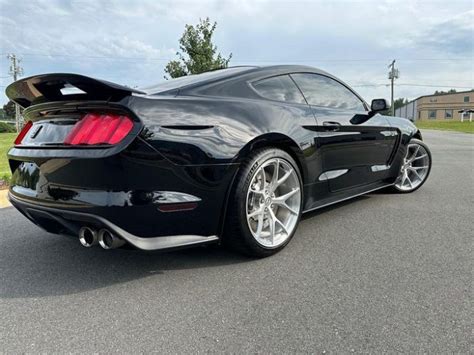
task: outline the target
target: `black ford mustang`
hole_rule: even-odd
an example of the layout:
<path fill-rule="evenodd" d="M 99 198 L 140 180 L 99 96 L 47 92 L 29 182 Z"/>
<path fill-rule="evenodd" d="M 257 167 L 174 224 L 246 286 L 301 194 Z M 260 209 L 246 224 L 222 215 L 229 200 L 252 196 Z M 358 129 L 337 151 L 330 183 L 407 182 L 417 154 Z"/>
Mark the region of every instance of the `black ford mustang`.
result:
<path fill-rule="evenodd" d="M 220 241 L 250 255 L 268 256 L 282 249 L 294 234 L 302 213 L 386 187 L 402 193 L 416 191 L 426 180 L 431 170 L 431 155 L 416 127 L 408 120 L 379 114 L 387 108 L 385 99 L 374 100 L 369 108 L 362 98 L 340 80 L 325 72 L 305 66 L 273 66 L 269 67 L 236 67 L 170 80 L 162 84 L 139 90 L 75 74 L 46 74 L 19 80 L 6 89 L 8 97 L 25 108 L 26 124 L 8 155 L 13 176 L 9 196 L 13 205 L 29 219 L 49 232 L 79 236 L 80 243 L 87 247 L 98 244 L 107 249 L 127 245 L 146 250 L 167 249 Z"/>

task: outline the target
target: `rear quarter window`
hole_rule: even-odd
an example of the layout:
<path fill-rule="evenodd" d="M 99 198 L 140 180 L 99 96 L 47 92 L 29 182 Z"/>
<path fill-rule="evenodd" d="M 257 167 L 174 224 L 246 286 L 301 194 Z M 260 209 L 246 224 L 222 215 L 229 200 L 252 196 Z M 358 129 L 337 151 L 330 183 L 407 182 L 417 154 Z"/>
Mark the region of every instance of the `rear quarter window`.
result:
<path fill-rule="evenodd" d="M 302 94 L 293 81 L 288 75 L 281 75 L 260 80 L 256 82 L 252 83 L 253 88 L 263 97 L 268 99 L 285 102 L 298 103 L 306 103 L 306 102 Z"/>

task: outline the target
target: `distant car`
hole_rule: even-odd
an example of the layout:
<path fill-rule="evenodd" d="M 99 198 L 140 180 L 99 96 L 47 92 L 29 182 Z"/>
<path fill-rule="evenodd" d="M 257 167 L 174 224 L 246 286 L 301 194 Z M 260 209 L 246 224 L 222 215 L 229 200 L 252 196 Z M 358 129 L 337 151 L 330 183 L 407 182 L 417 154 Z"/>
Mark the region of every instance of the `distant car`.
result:
<path fill-rule="evenodd" d="M 302 214 L 356 196 L 387 187 L 402 193 L 415 191 L 427 180 L 431 167 L 431 155 L 417 128 L 409 120 L 378 114 L 388 108 L 385 99 L 372 100 L 371 108 L 348 86 L 330 74 L 306 66 L 273 66 L 269 67 L 234 67 L 176 79 L 143 89 L 135 89 L 75 74 L 46 74 L 19 80 L 6 89 L 8 97 L 25 108 L 24 115 L 27 122 L 8 154 L 10 166 L 13 174 L 9 196 L 13 205 L 29 219 L 49 232 L 79 236 L 80 243 L 88 248 L 99 243 L 106 250 L 127 245 L 146 250 L 168 249 L 220 242 L 247 254 L 260 257 L 274 254 L 286 246 L 294 234 Z"/>

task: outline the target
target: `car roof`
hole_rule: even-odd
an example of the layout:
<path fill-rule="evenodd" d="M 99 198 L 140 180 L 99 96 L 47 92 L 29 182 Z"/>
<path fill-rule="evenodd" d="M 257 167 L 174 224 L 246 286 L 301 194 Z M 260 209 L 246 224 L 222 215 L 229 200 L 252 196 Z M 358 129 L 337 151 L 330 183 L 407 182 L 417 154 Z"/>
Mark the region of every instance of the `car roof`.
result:
<path fill-rule="evenodd" d="M 200 85 L 211 82 L 215 82 L 232 77 L 239 76 L 239 75 L 259 67 L 251 66 L 235 66 L 222 69 L 212 70 L 198 74 L 194 74 L 171 79 L 162 82 L 157 84 L 142 88 L 139 90 L 151 95 L 159 93 L 174 91 L 186 87 Z"/>
<path fill-rule="evenodd" d="M 308 66 L 298 65 L 271 65 L 269 66 L 235 66 L 206 72 L 198 74 L 190 75 L 168 80 L 148 87 L 139 88 L 139 90 L 144 92 L 150 95 L 166 93 L 171 93 L 184 88 L 196 87 L 229 79 L 234 79 L 243 76 L 249 81 L 257 80 L 263 77 L 295 72 L 308 72 L 326 75 L 334 78 L 332 75 L 319 69 Z"/>
<path fill-rule="evenodd" d="M 267 66 L 261 66 L 256 68 L 259 68 L 253 72 L 258 73 L 262 73 L 269 74 L 273 73 L 277 74 L 284 73 L 307 72 L 308 72 L 333 76 L 328 73 L 320 69 L 314 67 L 302 65 L 271 65 Z"/>
<path fill-rule="evenodd" d="M 267 66 L 238 66 L 206 72 L 199 74 L 191 75 L 169 80 L 159 84 L 146 88 L 147 87 L 138 89 L 148 95 L 200 95 L 245 97 L 252 94 L 252 89 L 246 84 L 270 77 L 294 73 L 312 73 L 326 76 L 337 81 L 346 87 L 367 105 L 363 98 L 347 84 L 338 78 L 320 69 L 309 66 L 301 65 L 271 65 Z"/>

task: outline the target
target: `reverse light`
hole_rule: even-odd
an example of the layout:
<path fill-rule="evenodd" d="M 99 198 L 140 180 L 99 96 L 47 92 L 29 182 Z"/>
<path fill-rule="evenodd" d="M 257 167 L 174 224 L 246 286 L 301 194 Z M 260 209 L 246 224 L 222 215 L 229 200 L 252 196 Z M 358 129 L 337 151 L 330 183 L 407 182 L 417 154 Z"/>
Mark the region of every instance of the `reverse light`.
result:
<path fill-rule="evenodd" d="M 28 133 L 32 126 L 32 121 L 28 121 L 18 135 L 14 142 L 15 145 L 20 145 L 22 142 L 27 133 Z"/>
<path fill-rule="evenodd" d="M 133 128 L 133 123 L 129 116 L 112 114 L 102 114 L 88 113 L 81 120 L 76 123 L 64 140 L 64 144 L 71 145 L 91 145 L 108 144 L 113 145 L 122 141 Z"/>

